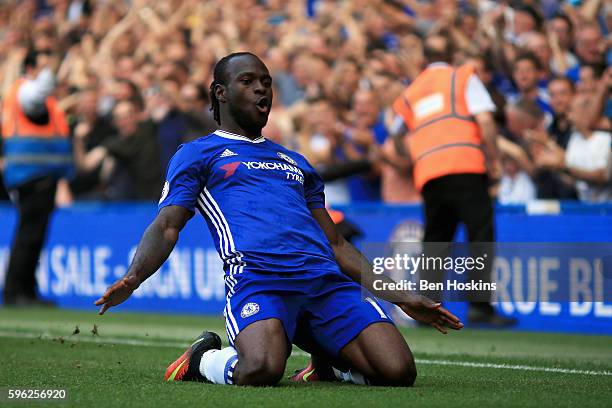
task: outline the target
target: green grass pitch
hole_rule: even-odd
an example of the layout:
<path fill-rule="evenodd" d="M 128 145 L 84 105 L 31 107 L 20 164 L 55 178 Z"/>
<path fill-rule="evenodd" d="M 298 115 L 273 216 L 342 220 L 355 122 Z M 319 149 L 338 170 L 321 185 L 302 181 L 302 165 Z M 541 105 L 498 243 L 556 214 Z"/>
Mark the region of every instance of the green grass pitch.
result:
<path fill-rule="evenodd" d="M 417 359 L 418 376 L 415 388 L 367 387 L 334 383 L 292 384 L 285 379 L 279 386 L 262 388 L 226 386 L 196 383 L 164 383 L 162 379 L 165 369 L 204 328 L 225 334 L 223 320 L 215 317 L 181 316 L 123 313 L 112 310 L 105 316 L 98 316 L 93 312 L 0 309 L 0 389 L 4 393 L 0 405 L 11 404 L 6 398 L 7 389 L 66 389 L 69 400 L 62 402 L 37 402 L 36 405 L 76 406 L 256 407 L 278 406 L 339 407 L 468 406 L 472 407 L 533 406 L 603 407 L 612 405 L 612 337 L 474 330 L 467 329 L 444 336 L 433 329 L 401 329 Z M 295 349 L 287 367 L 287 375 L 305 364 L 307 356 Z M 19 401 L 14 406 L 31 406 L 34 401 Z M 99 335 L 91 334 L 95 324 Z M 78 325 L 80 333 L 72 335 Z"/>

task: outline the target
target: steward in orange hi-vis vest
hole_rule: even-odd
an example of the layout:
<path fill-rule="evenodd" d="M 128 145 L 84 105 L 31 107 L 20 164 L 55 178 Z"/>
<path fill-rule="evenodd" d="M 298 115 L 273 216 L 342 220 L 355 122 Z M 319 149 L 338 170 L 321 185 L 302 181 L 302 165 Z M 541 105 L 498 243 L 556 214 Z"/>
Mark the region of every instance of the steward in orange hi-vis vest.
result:
<path fill-rule="evenodd" d="M 3 103 L 2 120 L 3 147 L 6 164 L 4 171 L 5 184 L 7 188 L 13 188 L 40 177 L 53 176 L 59 179 L 68 175 L 72 170 L 72 153 L 70 141 L 68 137 L 69 129 L 64 113 L 57 105 L 55 98 L 48 97 L 45 103 L 49 117 L 48 123 L 41 125 L 32 122 L 24 113 L 18 101 L 18 90 L 25 80 L 20 78 L 9 90 Z"/>
<path fill-rule="evenodd" d="M 446 65 L 437 65 L 429 67 L 419 75 L 411 85 L 398 97 L 393 106 L 396 113 L 402 117 L 410 133 L 406 140 L 407 147 L 412 161 L 415 186 L 420 192 L 428 181 L 451 174 L 486 174 L 485 156 L 481 146 L 482 142 L 479 127 L 468 110 L 465 93 L 469 78 L 474 72 L 473 67 L 466 65 L 456 68 Z"/>

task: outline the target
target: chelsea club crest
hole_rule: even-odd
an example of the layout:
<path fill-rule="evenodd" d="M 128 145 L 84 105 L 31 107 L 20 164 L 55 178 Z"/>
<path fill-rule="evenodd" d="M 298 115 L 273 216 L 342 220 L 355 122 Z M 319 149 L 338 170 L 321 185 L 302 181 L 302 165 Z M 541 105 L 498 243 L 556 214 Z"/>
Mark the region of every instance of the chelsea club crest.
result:
<path fill-rule="evenodd" d="M 293 159 L 287 155 L 281 152 L 278 152 L 277 154 L 279 158 L 280 158 L 295 166 L 297 166 L 297 162 Z"/>
<path fill-rule="evenodd" d="M 259 309 L 260 309 L 258 304 L 253 302 L 248 302 L 250 303 L 245 304 L 242 309 L 240 314 L 242 318 L 246 318 L 258 313 Z"/>

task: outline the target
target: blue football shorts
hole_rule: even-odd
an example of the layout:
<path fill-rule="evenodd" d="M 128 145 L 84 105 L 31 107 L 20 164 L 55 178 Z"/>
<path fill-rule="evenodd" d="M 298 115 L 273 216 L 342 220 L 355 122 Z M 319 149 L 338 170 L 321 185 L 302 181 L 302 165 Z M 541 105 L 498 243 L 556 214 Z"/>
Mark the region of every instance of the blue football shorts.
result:
<path fill-rule="evenodd" d="M 226 277 L 226 305 L 224 311 L 228 339 L 232 347 L 238 334 L 249 325 L 257 321 L 275 318 L 282 322 L 288 340 L 293 344 L 297 326 L 308 328 L 308 332 L 330 356 L 338 356 L 342 348 L 359 335 L 365 328 L 374 323 L 383 322 L 393 324 L 392 320 L 377 300 L 358 284 L 340 272 L 272 273 L 259 273 L 246 270 L 241 273 Z"/>

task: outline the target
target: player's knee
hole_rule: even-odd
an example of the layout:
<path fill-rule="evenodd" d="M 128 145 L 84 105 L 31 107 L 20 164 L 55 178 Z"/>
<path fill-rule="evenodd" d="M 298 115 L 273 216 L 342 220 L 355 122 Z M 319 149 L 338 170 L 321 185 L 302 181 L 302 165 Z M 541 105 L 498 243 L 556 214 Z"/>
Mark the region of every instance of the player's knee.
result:
<path fill-rule="evenodd" d="M 401 383 L 403 386 L 407 386 L 409 387 L 413 386 L 416 380 L 417 376 L 417 372 L 416 367 L 414 363 L 410 363 L 406 365 L 401 373 L 400 380 L 401 378 Z"/>
<path fill-rule="evenodd" d="M 386 385 L 399 386 L 404 386 L 409 387 L 414 385 L 417 375 L 417 371 L 414 362 L 410 358 L 403 361 L 395 361 L 387 366 L 382 373 L 380 381 Z"/>
<path fill-rule="evenodd" d="M 391 379 L 394 384 L 402 386 L 413 386 L 416 380 L 417 372 L 415 364 L 410 362 L 408 362 L 392 371 Z"/>
<path fill-rule="evenodd" d="M 275 385 L 281 380 L 284 373 L 285 366 L 285 362 L 283 359 L 275 358 L 272 356 L 261 356 L 249 360 L 241 364 L 240 375 L 238 382 L 242 385 Z"/>

